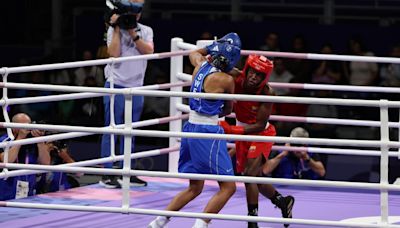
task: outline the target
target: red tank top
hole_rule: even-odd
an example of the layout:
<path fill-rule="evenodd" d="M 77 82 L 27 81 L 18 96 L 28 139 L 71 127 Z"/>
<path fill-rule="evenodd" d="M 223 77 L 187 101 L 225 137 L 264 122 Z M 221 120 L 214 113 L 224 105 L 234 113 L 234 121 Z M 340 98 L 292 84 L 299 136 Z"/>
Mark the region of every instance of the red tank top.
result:
<path fill-rule="evenodd" d="M 241 122 L 243 123 L 250 124 L 254 124 L 256 121 L 257 113 L 261 104 L 261 102 L 248 101 L 236 101 L 234 104 L 234 110 L 236 115 L 236 119 Z M 242 74 L 241 76 L 237 77 L 235 81 L 235 94 L 245 94 L 244 91 L 243 86 L 245 78 L 244 78 Z M 258 91 L 257 95 L 260 93 Z"/>

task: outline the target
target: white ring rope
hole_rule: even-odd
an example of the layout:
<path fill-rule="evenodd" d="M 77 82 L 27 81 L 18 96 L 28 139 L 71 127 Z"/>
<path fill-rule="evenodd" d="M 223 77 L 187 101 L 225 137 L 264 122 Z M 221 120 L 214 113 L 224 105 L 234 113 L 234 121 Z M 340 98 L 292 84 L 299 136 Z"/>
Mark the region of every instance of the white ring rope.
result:
<path fill-rule="evenodd" d="M 71 132 L 69 133 L 63 133 L 59 134 L 51 135 L 19 140 L 15 141 L 11 141 L 3 142 L 10 147 L 16 145 L 24 145 L 42 142 L 46 142 L 73 138 L 91 135 L 95 133 L 75 132 Z M 183 115 L 179 115 L 148 120 L 139 121 L 132 124 L 132 127 L 135 128 L 166 123 L 177 120 L 184 119 L 188 118 L 188 114 Z M 103 159 L 92 160 L 74 163 L 70 164 L 83 164 L 89 165 L 98 164 L 109 162 L 113 162 L 122 160 L 122 156 L 113 156 L 115 157 L 110 156 L 107 160 Z M 9 176 L 5 175 L 5 176 L 0 174 L 0 178 L 3 177 L 15 176 L 32 174 L 37 173 L 32 171 L 28 172 L 25 170 L 19 170 L 17 171 L 12 171 L 8 172 Z M 124 124 L 116 125 L 116 128 L 120 129 L 124 128 Z M 138 155 L 132 155 L 134 159 Z M 94 161 L 94 164 L 90 163 L 90 161 Z M 170 148 L 176 148 L 175 146 Z M 107 128 L 106 126 L 102 128 Z"/>
<path fill-rule="evenodd" d="M 32 144 L 36 143 L 67 139 L 79 137 L 93 135 L 99 132 L 91 132 L 93 131 L 88 132 L 70 131 L 72 132 L 43 136 L 38 137 L 23 139 L 14 141 L 0 142 L 0 148 L 5 148 L 7 143 L 11 146 L 22 145 Z M 147 126 L 160 124 L 167 123 L 171 121 L 183 119 L 187 118 L 189 116 L 186 114 L 184 115 L 179 115 L 154 119 L 139 121 L 132 124 L 133 128 L 137 128 Z M 43 125 L 39 128 L 42 130 L 56 130 L 62 132 L 64 127 L 48 128 L 43 126 L 62 126 L 62 125 Z M 39 124 L 26 124 L 32 126 L 28 129 L 40 129 L 33 126 L 39 126 Z M 125 125 L 123 124 L 116 125 L 116 129 L 123 129 Z M 109 127 L 101 127 L 97 129 L 109 129 Z M 63 125 L 68 127 L 70 125 Z M 87 128 L 86 126 L 81 128 Z M 16 124 L 14 123 L 8 123 L 11 124 Z"/>
<path fill-rule="evenodd" d="M 92 98 L 106 96 L 108 94 L 100 93 L 82 92 L 84 93 L 64 94 L 56 95 L 38 96 L 34 97 L 14 98 L 8 98 L 7 101 L 7 105 L 25 104 L 34 103 L 48 102 L 57 101 L 72 100 L 79 99 Z M 155 89 L 153 90 L 162 89 L 166 89 L 176 87 L 184 86 L 188 85 L 188 82 L 180 82 L 176 83 L 170 83 L 160 84 L 145 86 L 137 88 L 138 89 Z M 6 105 L 6 101 L 0 100 L 0 105 L 2 106 Z"/>
<path fill-rule="evenodd" d="M 51 167 L 65 167 L 67 168 L 62 170 L 72 170 L 68 167 L 78 167 L 91 166 L 111 162 L 121 161 L 124 159 L 124 155 L 118 155 L 114 157 L 108 157 L 102 158 L 83 161 L 71 163 L 56 165 L 48 166 L 49 169 L 39 171 L 40 169 L 36 170 L 32 169 L 29 169 L 29 167 L 25 167 L 26 169 L 23 167 L 18 170 L 9 171 L 5 173 L 3 172 L 0 173 L 0 179 L 5 178 L 17 176 L 35 174 L 48 172 L 53 171 Z M 179 150 L 179 147 L 175 146 L 176 147 L 157 149 L 145 151 L 133 153 L 130 156 L 131 159 L 135 159 L 154 156 L 165 154 Z M 5 166 L 9 167 L 15 165 L 15 163 L 0 163 L 0 167 Z M 104 169 L 98 168 L 102 171 Z M 73 171 L 70 172 L 74 173 Z M 68 172 L 70 171 L 65 171 Z"/>
<path fill-rule="evenodd" d="M 311 117 L 289 116 L 275 115 L 271 115 L 269 120 L 276 121 L 289 122 L 312 123 L 324 124 L 341 125 L 357 126 L 380 127 L 382 122 L 378 121 L 364 120 L 342 119 L 331 118 L 317 117 Z M 190 109 L 189 105 L 183 104 L 177 104 L 177 109 L 183 112 L 189 113 Z M 400 123 L 398 122 L 389 122 L 389 127 L 392 128 L 400 128 Z M 236 117 L 235 113 L 233 113 L 225 117 L 234 118 Z"/>
<path fill-rule="evenodd" d="M 192 50 L 187 50 L 185 51 L 167 52 L 152 54 L 148 54 L 136 56 L 121 57 L 96 60 L 91 60 L 62 63 L 48 64 L 29 66 L 13 67 L 9 67 L 7 70 L 8 74 L 22 73 L 40 71 L 52 70 L 56 70 L 68 68 L 74 68 L 101 65 L 124 62 L 129 61 L 148 60 L 168 58 L 170 57 L 188 55 Z M 0 74 L 5 74 L 5 69 L 0 67 Z"/>
<path fill-rule="evenodd" d="M 255 50 L 241 50 L 241 55 L 248 55 L 252 54 L 270 56 L 270 57 L 293 58 L 298 59 L 321 60 L 325 60 L 348 61 L 366 62 L 385 63 L 391 63 L 400 64 L 400 58 L 390 57 L 386 57 L 364 56 L 344 55 L 330 54 L 324 54 L 304 53 L 282 52 L 265 51 Z M 177 46 L 185 51 L 187 49 L 192 50 L 197 48 L 197 46 L 193 45 L 183 42 L 177 42 Z"/>
<path fill-rule="evenodd" d="M 17 202 L 0 202 L 0 206 L 27 208 L 43 209 L 62 210 L 77 211 L 100 212 L 123 213 L 128 213 L 148 215 L 158 215 L 172 217 L 215 219 L 225 220 L 257 222 L 280 223 L 296 224 L 317 225 L 347 227 L 364 227 L 379 228 L 383 227 L 392 228 L 399 228 L 399 225 L 385 224 L 378 223 L 376 224 L 371 224 L 354 222 L 340 221 L 313 220 L 309 219 L 296 219 L 294 218 L 290 219 L 255 216 L 232 215 L 226 214 L 198 213 L 191 212 L 173 211 L 158 210 L 137 208 L 131 208 L 126 209 L 118 207 L 90 206 L 77 206 L 58 204 L 25 203 Z"/>
<path fill-rule="evenodd" d="M 368 86 L 364 86 L 342 85 L 320 84 L 297 83 L 270 82 L 267 82 L 274 88 L 291 88 L 295 89 L 316 90 L 322 90 L 341 91 L 356 92 L 391 93 L 400 93 L 399 87 L 386 87 Z M 176 77 L 183 81 L 192 81 L 192 75 L 184 73 L 178 73 Z"/>
<path fill-rule="evenodd" d="M 116 89 L 75 86 L 65 86 L 57 85 L 39 84 L 17 83 L 0 83 L 0 88 L 25 89 L 70 92 L 90 92 L 110 94 L 139 95 L 157 97 L 176 97 L 195 98 L 216 99 L 229 100 L 252 101 L 262 102 L 283 103 L 319 104 L 323 104 L 349 106 L 356 106 L 379 107 L 382 105 L 381 101 L 375 100 L 347 99 L 323 98 L 296 97 L 278 96 L 267 96 L 253 95 L 235 94 L 203 93 L 180 92 L 172 91 L 161 91 L 147 90 L 135 88 Z M 400 108 L 400 101 L 388 101 L 387 104 L 389 108 Z"/>
<path fill-rule="evenodd" d="M 270 136 L 245 135 L 223 134 L 199 133 L 177 132 L 173 132 L 150 130 L 138 130 L 114 129 L 107 127 L 102 128 L 62 125 L 36 124 L 8 123 L 0 122 L 0 127 L 7 128 L 40 129 L 38 130 L 51 130 L 65 132 L 83 132 L 107 134 L 128 135 L 134 136 L 157 137 L 176 137 L 208 139 L 216 139 L 231 140 L 248 141 L 267 142 L 286 143 L 284 142 L 302 144 L 340 146 L 361 147 L 380 147 L 382 142 L 378 140 L 362 140 L 340 139 L 311 138 L 284 137 Z M 400 142 L 387 141 L 387 146 L 391 148 L 400 148 Z M 20 140 L 10 142 L 10 146 L 18 145 Z M 0 143 L 0 148 L 4 148 L 6 145 L 5 141 Z M 26 139 L 33 141 L 33 139 Z"/>
<path fill-rule="evenodd" d="M 375 183 L 353 182 L 337 181 L 315 180 L 293 179 L 262 177 L 236 176 L 205 174 L 179 173 L 174 173 L 154 171 L 129 170 L 100 168 L 63 166 L 59 165 L 57 166 L 47 165 L 27 164 L 5 163 L 0 163 L 0 167 L 16 169 L 26 169 L 39 170 L 54 171 L 74 173 L 87 173 L 92 174 L 115 175 L 142 176 L 170 178 L 192 179 L 195 180 L 211 180 L 227 182 L 241 182 L 246 183 L 267 184 L 290 185 L 302 186 L 319 187 L 342 188 L 353 188 L 371 190 L 377 190 L 400 191 L 400 186 L 386 183 Z"/>
<path fill-rule="evenodd" d="M 272 145 L 272 150 L 279 151 L 287 150 L 288 151 L 306 151 L 312 153 L 329 154 L 348 155 L 369 156 L 381 156 L 381 151 L 375 150 L 365 150 L 355 149 L 331 148 L 311 147 L 307 146 L 307 147 L 285 146 L 275 145 L 273 147 Z M 398 156 L 398 152 L 397 152 L 391 151 L 393 152 L 389 152 L 389 156 L 392 157 L 396 157 Z M 228 148 L 235 148 L 235 144 L 233 143 L 228 143 Z"/>
<path fill-rule="evenodd" d="M 343 55 L 329 54 L 323 54 L 305 53 L 301 53 L 279 52 L 264 51 L 250 50 L 243 50 L 240 54 L 247 55 L 253 54 L 264 55 L 273 57 L 292 58 L 300 59 L 319 60 L 323 60 L 346 61 L 368 62 L 381 63 L 389 63 L 400 64 L 400 58 L 390 57 L 386 57 L 364 56 Z"/>

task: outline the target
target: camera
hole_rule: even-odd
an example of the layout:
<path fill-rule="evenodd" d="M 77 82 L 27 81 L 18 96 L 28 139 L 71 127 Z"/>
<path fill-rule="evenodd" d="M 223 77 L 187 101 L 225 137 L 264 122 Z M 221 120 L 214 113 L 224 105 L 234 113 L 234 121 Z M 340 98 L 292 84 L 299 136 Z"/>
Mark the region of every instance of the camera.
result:
<path fill-rule="evenodd" d="M 107 8 L 105 15 L 105 20 L 109 25 L 114 27 L 114 26 L 118 25 L 121 29 L 133 29 L 137 27 L 137 22 L 136 15 L 140 13 L 141 12 L 143 7 L 143 3 L 135 3 L 131 2 L 128 0 L 106 0 L 106 4 Z M 113 14 L 118 14 L 119 16 L 118 20 L 113 24 L 110 24 L 110 19 Z"/>
<path fill-rule="evenodd" d="M 53 144 L 59 151 L 63 149 L 67 148 L 67 145 L 65 141 L 63 140 L 59 140 L 51 142 L 53 143 Z"/>
<path fill-rule="evenodd" d="M 129 14 L 121 14 L 116 23 L 121 29 L 125 29 L 125 30 L 129 29 L 133 29 L 137 27 L 137 24 L 136 15 L 127 13 Z"/>
<path fill-rule="evenodd" d="M 56 148 L 53 148 L 59 152 L 63 149 L 67 148 L 68 147 L 66 141 L 64 140 L 54 140 L 56 141 L 51 141 L 51 142 L 54 146 Z M 46 136 L 51 135 L 57 134 L 59 132 L 45 131 L 44 135 Z"/>

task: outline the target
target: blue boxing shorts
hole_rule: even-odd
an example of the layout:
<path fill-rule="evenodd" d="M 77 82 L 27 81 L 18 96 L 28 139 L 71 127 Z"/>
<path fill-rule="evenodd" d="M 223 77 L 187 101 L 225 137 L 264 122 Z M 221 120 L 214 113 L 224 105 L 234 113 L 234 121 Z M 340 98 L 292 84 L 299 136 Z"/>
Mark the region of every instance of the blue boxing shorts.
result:
<path fill-rule="evenodd" d="M 228 153 L 226 140 L 207 139 L 187 138 L 182 138 L 180 150 L 180 154 L 178 171 L 182 173 L 216 174 L 219 175 L 234 175 L 231 159 Z M 183 132 L 203 133 L 211 133 L 224 134 L 223 128 L 218 125 L 211 125 L 193 124 L 189 122 L 186 122 L 183 129 Z"/>

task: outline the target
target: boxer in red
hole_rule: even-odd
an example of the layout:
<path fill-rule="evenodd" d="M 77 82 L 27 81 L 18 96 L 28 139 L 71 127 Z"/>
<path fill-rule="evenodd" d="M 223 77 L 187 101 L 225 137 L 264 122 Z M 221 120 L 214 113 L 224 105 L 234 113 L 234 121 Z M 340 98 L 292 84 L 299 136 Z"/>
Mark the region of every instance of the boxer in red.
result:
<path fill-rule="evenodd" d="M 223 127 L 226 134 L 241 134 L 271 136 L 276 136 L 275 127 L 267 121 L 272 111 L 273 103 L 267 103 L 248 101 L 237 101 L 234 105 L 234 109 L 236 116 L 236 126 L 232 126 L 223 120 L 219 124 Z M 268 95 L 275 95 L 272 89 L 268 84 L 268 80 L 273 68 L 273 63 L 264 56 L 254 55 L 250 55 L 247 59 L 243 71 L 235 70 L 230 72 L 235 78 L 235 94 Z M 236 141 L 236 172 L 246 176 L 259 176 L 261 172 L 263 156 L 267 160 L 274 142 L 254 142 Z M 290 196 L 283 197 L 271 184 L 262 184 L 245 183 L 248 210 L 248 214 L 254 216 L 258 216 L 258 198 L 259 192 L 266 197 L 270 199 L 273 204 L 280 208 L 284 218 L 292 218 L 292 209 L 294 202 L 294 198 Z M 248 228 L 258 228 L 258 223 L 248 222 Z M 286 228 L 290 224 L 285 224 Z"/>

